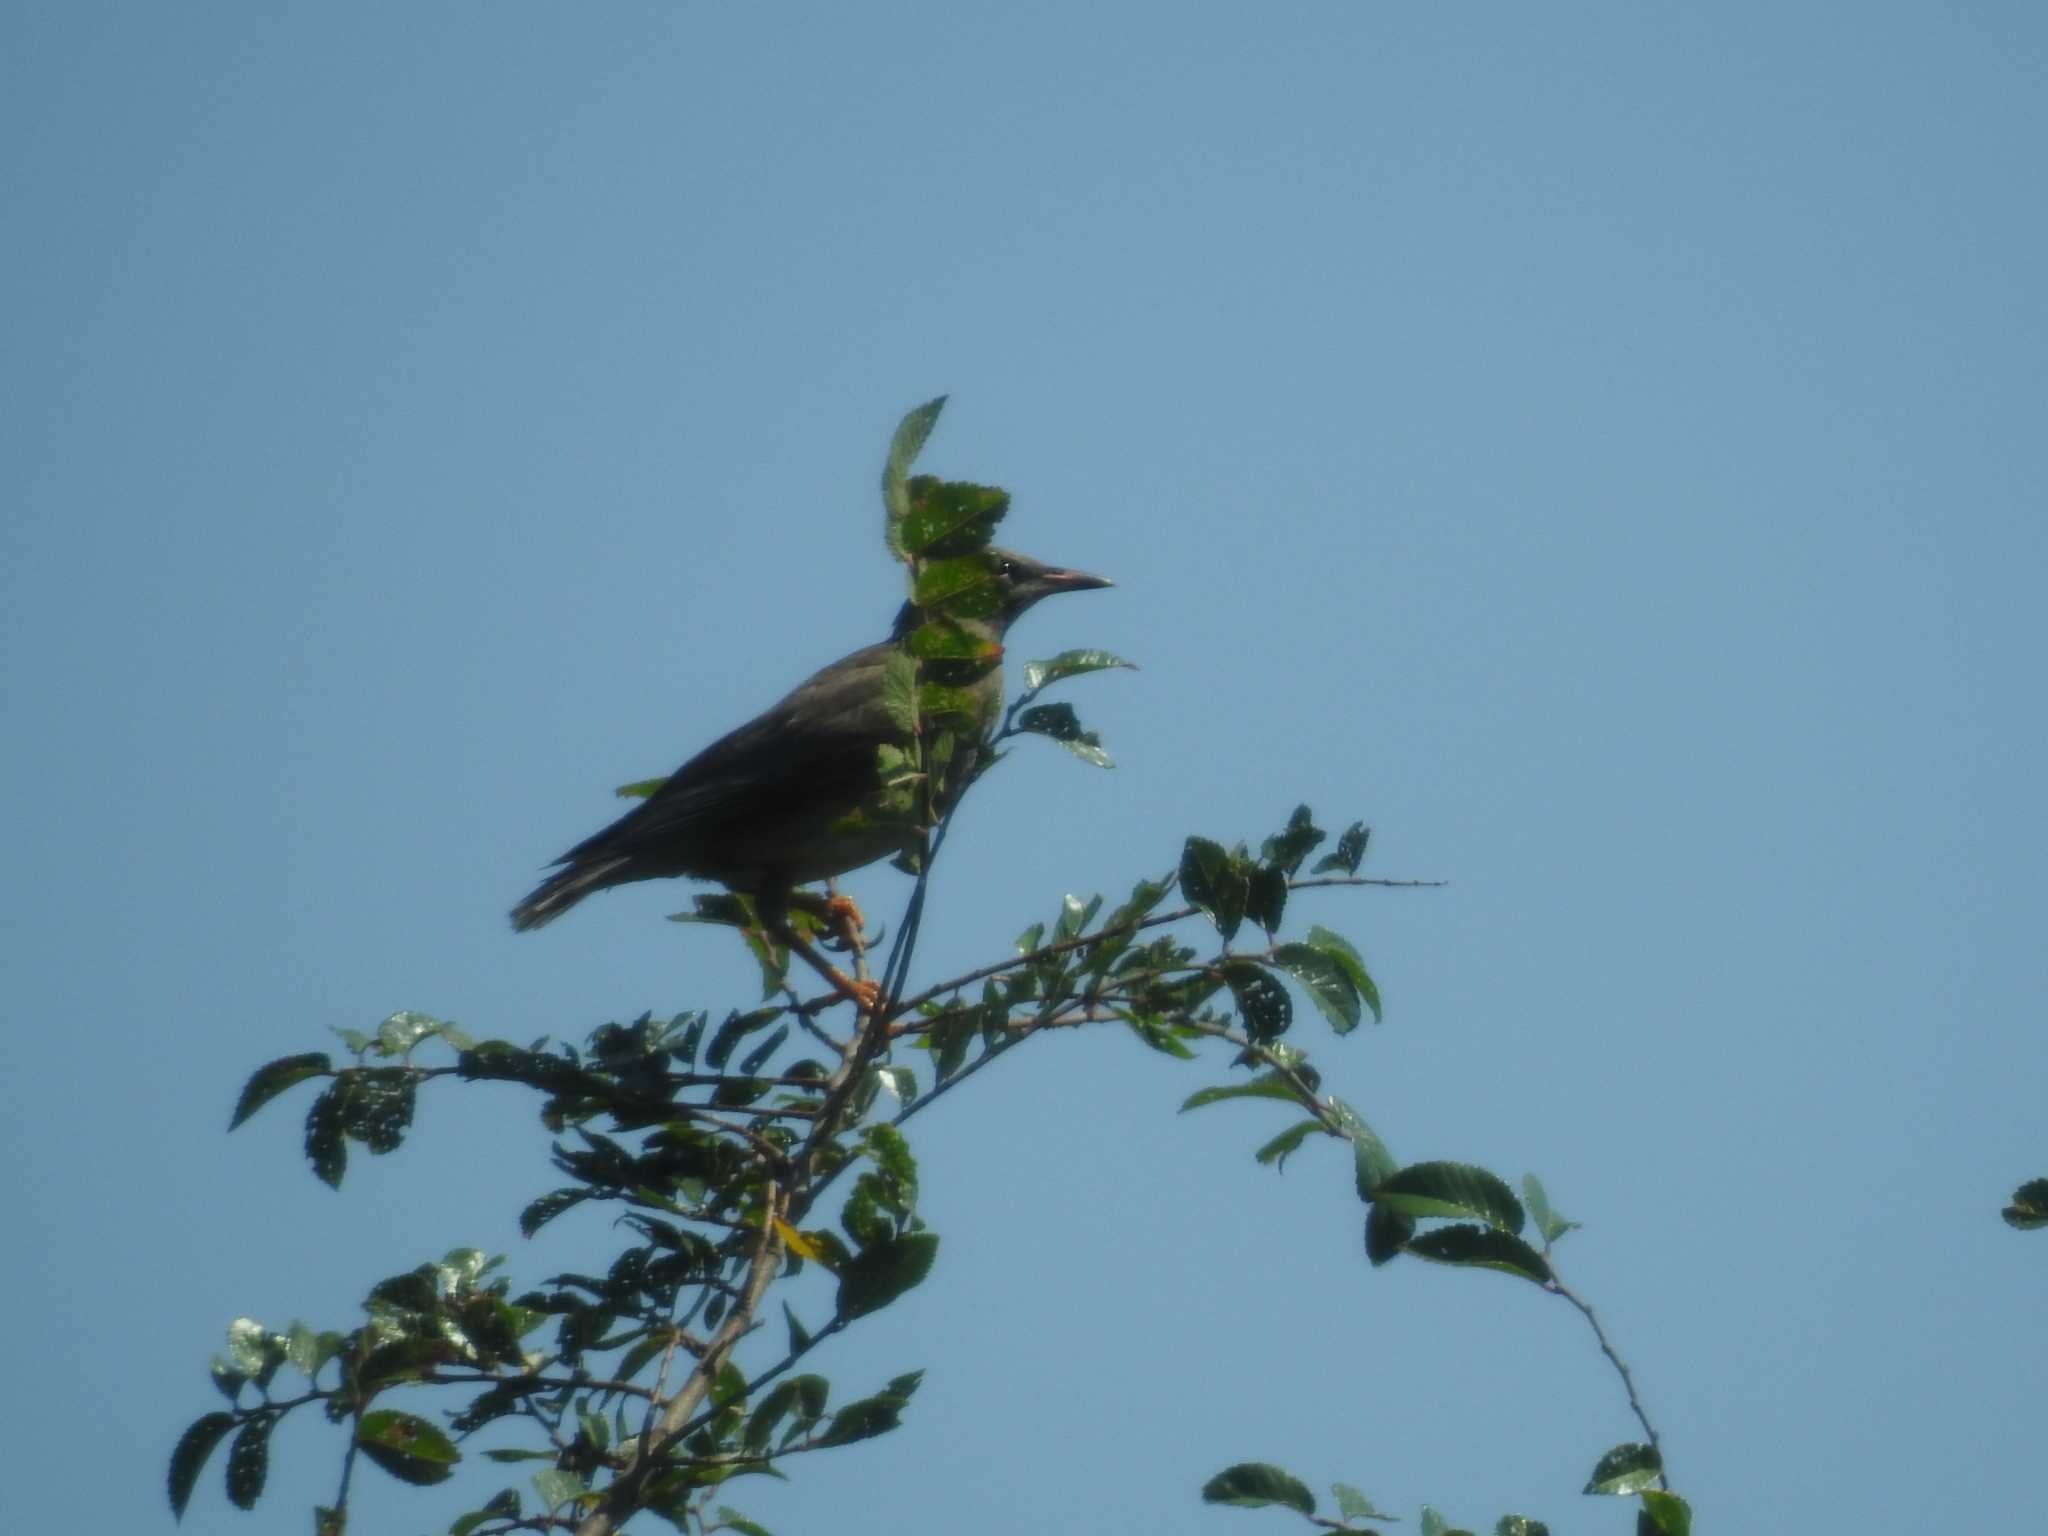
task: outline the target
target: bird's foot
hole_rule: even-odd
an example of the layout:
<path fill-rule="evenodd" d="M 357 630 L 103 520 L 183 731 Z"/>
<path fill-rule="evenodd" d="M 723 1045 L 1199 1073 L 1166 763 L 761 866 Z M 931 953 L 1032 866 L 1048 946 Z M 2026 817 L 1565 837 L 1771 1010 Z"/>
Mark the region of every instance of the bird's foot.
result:
<path fill-rule="evenodd" d="M 831 979 L 840 996 L 852 999 L 863 1013 L 873 1013 L 881 1001 L 881 989 L 878 983 L 870 979 L 857 979 L 846 975 L 835 968 Z"/>
<path fill-rule="evenodd" d="M 864 914 L 853 898 L 828 887 L 828 894 L 821 896 L 808 890 L 792 893 L 791 905 L 804 911 L 824 925 L 826 947 L 849 952 L 863 952 L 870 946 Z"/>

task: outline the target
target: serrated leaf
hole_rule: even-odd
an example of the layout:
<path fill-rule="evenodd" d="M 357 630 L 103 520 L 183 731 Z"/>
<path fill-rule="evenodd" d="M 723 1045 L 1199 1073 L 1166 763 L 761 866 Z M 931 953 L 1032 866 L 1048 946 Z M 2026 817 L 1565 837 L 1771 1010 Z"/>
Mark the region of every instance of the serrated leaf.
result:
<path fill-rule="evenodd" d="M 907 484 L 909 472 L 933 430 L 948 398 L 941 395 L 906 413 L 892 434 L 882 477 L 882 489 L 885 507 L 887 541 L 892 552 L 902 559 L 906 551 L 899 525 L 911 510 Z"/>
<path fill-rule="evenodd" d="M 1662 1472 L 1661 1456 L 1655 1447 L 1642 1443 L 1630 1442 L 1615 1446 L 1601 1457 L 1583 1491 L 1587 1495 L 1633 1496 L 1651 1487 Z"/>
<path fill-rule="evenodd" d="M 2015 1190 L 2011 1203 L 2000 1212 L 2006 1223 L 2018 1230 L 2033 1230 L 2048 1224 L 2048 1179 L 2035 1179 L 2021 1185 Z"/>
<path fill-rule="evenodd" d="M 1105 650 L 1088 648 L 1066 650 L 1050 658 L 1027 662 L 1023 669 L 1024 690 L 1034 693 L 1053 683 L 1068 678 L 1106 669 L 1122 669 L 1137 670 L 1136 664 Z"/>
<path fill-rule="evenodd" d="M 704 1052 L 704 1063 L 709 1070 L 722 1072 L 738 1042 L 747 1035 L 775 1021 L 785 1010 L 779 1006 L 753 1010 L 744 1014 L 734 1012 L 722 1023 Z"/>
<path fill-rule="evenodd" d="M 325 1052 L 312 1052 L 280 1058 L 257 1070 L 244 1085 L 232 1116 L 230 1130 L 236 1128 L 276 1096 L 300 1082 L 331 1071 L 331 1060 Z"/>
<path fill-rule="evenodd" d="M 751 1076 L 762 1068 L 790 1036 L 791 1026 L 784 1024 L 766 1039 L 754 1047 L 739 1063 L 738 1072 L 740 1076 Z"/>
<path fill-rule="evenodd" d="M 1260 861 L 1285 877 L 1295 875 L 1306 855 L 1324 840 L 1327 834 L 1314 823 L 1309 807 L 1304 804 L 1296 807 L 1283 831 L 1263 841 Z"/>
<path fill-rule="evenodd" d="M 218 1411 L 199 1416 L 182 1434 L 170 1458 L 167 1482 L 168 1499 L 175 1518 L 181 1518 L 206 1462 L 217 1445 L 236 1424 L 236 1416 L 230 1412 Z"/>
<path fill-rule="evenodd" d="M 1348 1520 L 1372 1519 L 1391 1521 L 1400 1518 L 1378 1508 L 1361 1492 L 1354 1487 L 1340 1482 L 1332 1484 L 1332 1493 L 1344 1518 Z"/>
<path fill-rule="evenodd" d="M 442 1022 L 430 1015 L 412 1010 L 403 1010 L 390 1015 L 380 1023 L 377 1033 L 378 1044 L 387 1054 L 398 1055 L 410 1049 L 421 1040 L 442 1031 Z"/>
<path fill-rule="evenodd" d="M 533 1474 L 532 1482 L 538 1496 L 549 1510 L 557 1510 L 584 1497 L 589 1491 L 584 1479 L 573 1472 L 555 1468 L 550 1468 Z"/>
<path fill-rule="evenodd" d="M 836 1311 L 840 1317 L 851 1319 L 882 1309 L 925 1279 L 935 1259 L 939 1239 L 936 1233 L 922 1232 L 874 1244 L 848 1259 L 840 1269 Z"/>
<path fill-rule="evenodd" d="M 1290 943 L 1279 946 L 1274 953 L 1274 962 L 1296 980 L 1339 1035 L 1347 1034 L 1358 1025 L 1362 1017 L 1360 994 L 1349 971 L 1323 948 L 1306 943 Z"/>
<path fill-rule="evenodd" d="M 1319 1120 L 1309 1119 L 1297 1123 L 1268 1142 L 1257 1151 L 1255 1158 L 1260 1164 L 1274 1164 L 1283 1169 L 1287 1157 L 1297 1150 L 1308 1136 L 1325 1129 Z"/>
<path fill-rule="evenodd" d="M 1243 1083 L 1217 1086 L 1199 1090 L 1189 1096 L 1180 1107 L 1182 1114 L 1192 1109 L 1227 1100 L 1246 1098 L 1274 1099 L 1298 1104 L 1300 1100 L 1296 1092 L 1277 1074 L 1268 1072 Z"/>
<path fill-rule="evenodd" d="M 907 483 L 909 509 L 899 526 L 903 549 L 921 561 L 970 555 L 986 547 L 1009 507 L 1009 494 L 999 488 L 958 481 L 943 481 L 922 475 Z"/>
<path fill-rule="evenodd" d="M 911 656 L 922 661 L 969 663 L 988 663 L 1000 658 L 1003 647 L 984 632 L 970 629 L 957 622 L 961 610 L 954 609 L 931 618 L 914 629 L 905 640 L 905 647 Z"/>
<path fill-rule="evenodd" d="M 1530 1172 L 1523 1178 L 1523 1194 L 1532 1220 L 1546 1244 L 1554 1243 L 1570 1231 L 1579 1228 L 1582 1224 L 1564 1217 L 1551 1206 L 1546 1191 L 1537 1176 Z"/>
<path fill-rule="evenodd" d="M 427 1419 L 387 1408 L 362 1415 L 355 1442 L 364 1455 L 396 1479 L 415 1486 L 428 1486 L 448 1480 L 461 1455 L 449 1437 Z"/>
<path fill-rule="evenodd" d="M 1344 1134 L 1354 1145 L 1357 1189 L 1361 1199 L 1369 1202 L 1382 1181 L 1396 1171 L 1399 1166 L 1374 1130 L 1347 1101 L 1331 1094 L 1326 1101 L 1327 1107 L 1337 1119 Z"/>
<path fill-rule="evenodd" d="M 1292 1019 L 1292 1000 L 1286 989 L 1272 974 L 1256 963 L 1243 960 L 1228 960 L 1221 969 L 1247 1033 L 1253 1041 L 1269 1045 L 1290 1027 Z"/>
<path fill-rule="evenodd" d="M 1307 1485 L 1283 1469 L 1268 1463 L 1247 1462 L 1234 1465 L 1215 1475 L 1204 1485 L 1201 1496 L 1205 1503 L 1244 1507 L 1282 1506 L 1313 1517 L 1317 1500 Z"/>
<path fill-rule="evenodd" d="M 986 553 L 978 551 L 972 554 L 928 561 L 918 571 L 912 594 L 912 604 L 927 613 L 958 619 L 985 619 L 1001 610 L 1002 599 L 994 562 Z"/>
<path fill-rule="evenodd" d="M 1656 1489 L 1643 1489 L 1640 1494 L 1644 1508 L 1639 1512 L 1638 1529 L 1641 1536 L 1690 1536 L 1692 1515 L 1689 1504 L 1676 1494 Z"/>
<path fill-rule="evenodd" d="M 1377 988 L 1356 948 L 1344 937 L 1318 924 L 1309 929 L 1306 942 L 1326 956 L 1343 971 L 1373 1014 L 1376 1024 L 1382 1020 L 1381 1002 Z"/>
<path fill-rule="evenodd" d="M 237 1509 L 250 1510 L 260 1497 L 267 1481 L 269 1437 L 276 1419 L 272 1414 L 264 1413 L 245 1421 L 231 1444 L 225 1468 L 225 1485 L 227 1498 Z"/>
<path fill-rule="evenodd" d="M 1227 944 L 1234 937 L 1244 918 L 1249 882 L 1222 846 L 1207 838 L 1189 837 L 1185 843 L 1178 873 L 1184 896 L 1215 924 Z"/>
<path fill-rule="evenodd" d="M 1369 1208 L 1364 1225 L 1364 1244 L 1369 1261 L 1375 1267 L 1383 1266 L 1401 1253 L 1416 1233 L 1413 1220 L 1377 1203 Z"/>
<path fill-rule="evenodd" d="M 918 726 L 918 668 L 915 659 L 898 649 L 890 655 L 885 663 L 882 680 L 881 697 L 890 722 L 899 735 L 907 740 L 916 734 Z"/>
<path fill-rule="evenodd" d="M 1516 1276 L 1544 1286 L 1553 1278 L 1548 1264 L 1537 1251 L 1519 1238 L 1492 1228 L 1460 1224 L 1417 1234 L 1408 1240 L 1405 1250 L 1432 1261 L 1454 1266 L 1486 1268 Z"/>
<path fill-rule="evenodd" d="M 1503 1180 L 1484 1168 L 1459 1162 L 1431 1161 L 1404 1167 L 1381 1182 L 1374 1194 L 1374 1198 L 1413 1218 L 1473 1218 L 1508 1233 L 1520 1233 L 1525 1219 L 1521 1204 Z"/>
<path fill-rule="evenodd" d="M 1262 864 L 1248 870 L 1246 915 L 1271 937 L 1281 926 L 1288 897 L 1287 875 L 1278 867 Z"/>
<path fill-rule="evenodd" d="M 1340 870 L 1345 874 L 1355 876 L 1365 853 L 1370 833 L 1362 822 L 1354 822 L 1340 837 L 1336 848 L 1313 866 L 1312 873 L 1317 875 Z"/>
<path fill-rule="evenodd" d="M 345 1173 L 347 1158 L 344 1133 L 345 1096 L 342 1083 L 337 1081 L 321 1094 L 310 1108 L 305 1125 L 304 1149 L 315 1175 L 330 1187 L 338 1189 Z"/>

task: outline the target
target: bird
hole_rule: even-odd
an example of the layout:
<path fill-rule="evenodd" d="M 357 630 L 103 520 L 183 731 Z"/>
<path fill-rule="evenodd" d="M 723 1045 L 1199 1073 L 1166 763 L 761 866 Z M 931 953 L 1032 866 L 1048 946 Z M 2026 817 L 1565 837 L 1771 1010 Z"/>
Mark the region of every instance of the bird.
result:
<path fill-rule="evenodd" d="M 554 860 L 554 871 L 510 911 L 513 929 L 526 932 L 549 923 L 595 892 L 644 880 L 694 876 L 755 897 L 766 921 L 788 939 L 783 915 L 796 887 L 845 873 L 915 845 L 917 833 L 899 818 L 862 816 L 879 808 L 884 794 L 877 753 L 882 746 L 908 744 L 884 697 L 884 671 L 926 613 L 906 602 L 887 640 L 857 650 L 815 673 L 757 717 L 715 741 L 687 761 L 640 804 Z M 980 720 L 970 748 L 976 754 L 992 733 L 1003 696 L 1001 643 L 1011 624 L 1045 596 L 1113 586 L 1106 577 L 1055 566 L 992 545 L 983 552 L 990 579 L 981 617 L 952 617 L 995 661 L 970 683 Z M 949 782 L 963 786 L 974 765 L 955 761 Z"/>

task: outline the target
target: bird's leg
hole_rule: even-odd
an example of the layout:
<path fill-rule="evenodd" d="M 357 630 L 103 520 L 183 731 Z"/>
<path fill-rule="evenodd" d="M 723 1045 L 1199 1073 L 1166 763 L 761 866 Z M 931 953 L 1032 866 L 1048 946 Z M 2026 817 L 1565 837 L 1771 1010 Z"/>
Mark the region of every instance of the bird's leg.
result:
<path fill-rule="evenodd" d="M 801 890 L 790 893 L 790 905 L 801 908 L 822 922 L 831 936 L 831 946 L 859 954 L 865 951 L 867 944 L 865 916 L 852 897 L 840 893 L 833 882 L 827 881 L 827 894 L 821 897 L 816 892 Z"/>
<path fill-rule="evenodd" d="M 763 895 L 757 904 L 763 924 L 772 938 L 788 947 L 791 953 L 803 959 L 832 987 L 837 995 L 853 999 L 862 1010 L 872 1012 L 880 1001 L 880 986 L 871 979 L 849 976 L 826 957 L 790 923 L 789 907 L 800 906 L 815 913 L 821 907 L 831 911 L 833 904 L 807 892 L 785 892 L 773 897 Z M 859 930 L 856 926 L 852 946 L 857 958 L 863 953 L 858 941 Z"/>
<path fill-rule="evenodd" d="M 863 1011 L 872 1012 L 880 1001 L 880 985 L 871 979 L 851 977 L 828 960 L 817 948 L 787 925 L 771 930 L 776 938 L 807 963 L 841 995 L 853 999 Z"/>

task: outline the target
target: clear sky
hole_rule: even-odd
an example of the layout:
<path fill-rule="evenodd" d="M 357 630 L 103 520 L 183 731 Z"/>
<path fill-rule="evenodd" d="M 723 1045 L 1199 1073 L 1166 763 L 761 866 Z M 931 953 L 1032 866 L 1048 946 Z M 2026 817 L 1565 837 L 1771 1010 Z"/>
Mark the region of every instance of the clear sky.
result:
<path fill-rule="evenodd" d="M 966 806 L 939 877 L 923 975 L 990 959 L 1059 899 L 1166 869 L 1187 832 L 1256 839 L 1298 802 L 1376 828 L 1369 871 L 1452 883 L 1302 902 L 1366 950 L 1388 1021 L 1340 1043 L 1303 1024 L 1327 1077 L 1401 1154 L 1537 1170 L 1581 1231 L 1558 1257 L 1616 1331 L 1708 1531 L 1999 1530 L 2037 1506 L 2048 1244 L 1996 1219 L 2014 1183 L 2045 1173 L 2043 537 L 2048 10 L 2016 4 L 891 6 L 10 2 L 0 9 L 0 608 L 8 869 L 0 910 L 12 1021 L 5 1502 L 16 1530 L 158 1530 L 167 1448 L 213 1397 L 203 1367 L 233 1316 L 350 1327 L 364 1286 L 463 1241 L 536 1280 L 612 1239 L 600 1226 L 521 1243 L 516 1210 L 547 1177 L 537 1133 L 481 1092 L 431 1096 L 415 1144 L 326 1192 L 297 1157 L 302 1092 L 228 1138 L 228 1107 L 251 1067 L 412 1006 L 514 1039 L 752 996 L 717 934 L 664 924 L 687 887 L 618 892 L 517 939 L 503 917 L 544 861 L 615 813 L 610 786 L 663 771 L 833 656 L 880 636 L 899 595 L 874 488 L 888 429 L 909 405 L 951 391 L 927 466 L 1015 492 L 1008 542 L 1120 583 L 1034 611 L 1012 654 L 1101 644 L 1144 664 L 1066 691 L 1119 758 L 1105 774 L 1030 742 Z M 1495 1276 L 1363 1263 L 1348 1167 L 1312 1146 L 1277 1178 L 1248 1155 L 1285 1117 L 1246 1105 L 1175 1114 L 1222 1066 L 1178 1067 L 1111 1033 L 1035 1044 L 915 1124 L 941 1256 L 931 1281 L 821 1366 L 846 1393 L 927 1366 L 904 1430 L 734 1499 L 778 1531 L 1261 1531 L 1293 1518 L 1199 1507 L 1210 1473 L 1255 1456 L 1483 1528 L 1511 1508 L 1577 1531 L 1628 1531 L 1632 1510 L 1577 1496 L 1593 1457 L 1633 1429 L 1583 1326 L 1558 1302 Z M 340 1444 L 308 1424 L 281 1433 L 273 1497 L 253 1519 L 227 1508 L 211 1469 L 186 1524 L 199 1533 L 293 1529 L 331 1488 Z M 463 1504 L 364 1474 L 359 1530 L 435 1529 Z M 906 884 L 880 868 L 852 884 L 882 914 Z"/>

